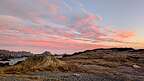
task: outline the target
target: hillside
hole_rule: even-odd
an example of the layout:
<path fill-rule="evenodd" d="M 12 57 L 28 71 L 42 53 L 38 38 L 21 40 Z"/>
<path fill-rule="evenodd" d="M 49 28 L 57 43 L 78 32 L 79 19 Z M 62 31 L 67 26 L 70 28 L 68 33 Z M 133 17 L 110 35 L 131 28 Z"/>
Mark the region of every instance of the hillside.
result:
<path fill-rule="evenodd" d="M 122 77 L 131 81 L 143 81 L 144 79 L 144 50 L 142 49 L 134 50 L 136 49 L 128 48 L 110 48 L 108 49 L 99 49 L 89 50 L 82 52 L 75 53 L 72 55 L 63 55 L 65 56 L 61 59 L 64 61 L 70 63 L 76 63 L 83 67 L 83 68 L 87 69 L 87 71 L 92 73 L 99 74 L 106 74 L 118 77 Z"/>
<path fill-rule="evenodd" d="M 6 50 L 0 50 L 0 58 L 4 58 L 2 59 L 9 58 L 15 58 L 24 57 L 28 57 L 34 55 L 30 52 L 22 51 L 16 51 L 18 52 Z"/>
<path fill-rule="evenodd" d="M 11 66 L 0 67 L 0 73 L 1 77 L 0 78 L 5 77 L 10 77 L 7 79 L 11 79 L 11 77 L 15 77 L 15 79 L 19 79 L 19 77 L 24 78 L 24 77 L 32 79 L 32 80 L 29 81 L 33 81 L 33 79 L 36 79 L 36 81 L 44 81 L 42 80 L 51 81 L 144 81 L 144 50 L 142 49 L 134 50 L 136 49 L 128 48 L 111 48 L 107 49 L 101 49 L 87 50 L 83 52 L 73 53 L 75 54 L 69 55 L 64 55 L 63 58 L 55 58 L 55 56 L 49 52 L 47 51 L 41 54 L 38 54 L 30 56 L 25 60 L 21 62 L 19 62 L 15 65 Z M 5 79 L 1 81 L 4 81 L 8 78 L 5 78 Z M 22 81 L 20 80 L 15 80 L 18 81 Z"/>
<path fill-rule="evenodd" d="M 55 58 L 52 54 L 48 52 L 44 52 L 43 54 L 34 55 L 30 57 L 29 56 L 26 60 L 19 63 L 13 66 L 5 67 L 0 69 L 0 72 L 3 73 L 9 73 L 7 74 L 11 73 L 9 74 L 14 73 L 25 73 L 29 72 L 42 71 L 77 71 L 75 70 L 79 69 L 76 65 L 68 64 L 65 62 L 59 60 Z"/>
<path fill-rule="evenodd" d="M 136 49 L 128 48 L 111 48 L 109 49 L 101 49 L 87 50 L 83 52 L 73 53 L 75 54 L 69 55 L 65 55 L 64 54 L 63 59 L 103 59 L 107 60 L 120 61 L 126 62 L 127 61 L 131 61 L 140 63 L 144 63 L 144 50 L 142 49 L 134 50 Z"/>

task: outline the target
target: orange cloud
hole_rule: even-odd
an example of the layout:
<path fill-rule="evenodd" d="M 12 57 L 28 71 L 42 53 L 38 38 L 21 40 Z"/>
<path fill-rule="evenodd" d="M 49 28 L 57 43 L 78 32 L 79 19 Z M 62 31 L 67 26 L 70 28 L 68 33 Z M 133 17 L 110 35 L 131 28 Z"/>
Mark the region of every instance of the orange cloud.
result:
<path fill-rule="evenodd" d="M 135 32 L 127 31 L 121 31 L 123 32 L 119 32 L 115 35 L 119 38 L 122 39 L 127 39 L 132 37 L 135 36 Z"/>

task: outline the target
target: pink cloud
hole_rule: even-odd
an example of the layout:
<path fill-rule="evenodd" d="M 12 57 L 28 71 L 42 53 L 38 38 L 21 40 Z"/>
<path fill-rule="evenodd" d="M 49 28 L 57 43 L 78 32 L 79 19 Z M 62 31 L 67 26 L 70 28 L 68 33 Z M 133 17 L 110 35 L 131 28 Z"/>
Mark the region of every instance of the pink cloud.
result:
<path fill-rule="evenodd" d="M 55 4 L 50 4 L 49 3 L 48 8 L 49 13 L 56 14 L 60 13 L 59 12 L 59 7 Z"/>
<path fill-rule="evenodd" d="M 137 32 L 132 31 L 128 31 L 127 29 L 127 31 L 120 29 L 122 30 L 118 29 L 120 30 L 116 29 L 118 30 L 114 29 L 109 28 L 112 26 L 106 26 L 104 29 L 104 33 L 107 33 L 106 38 L 109 38 L 114 40 L 117 41 L 127 42 L 127 40 L 132 39 L 130 38 L 135 37 L 136 33 Z M 104 36 L 104 38 L 105 38 L 105 37 Z"/>
<path fill-rule="evenodd" d="M 46 4 L 47 5 L 49 3 L 48 0 L 39 0 L 42 4 Z"/>
<path fill-rule="evenodd" d="M 30 27 L 27 27 L 19 29 L 19 31 L 30 34 L 35 35 L 45 34 L 47 33 L 43 30 Z"/>
<path fill-rule="evenodd" d="M 67 21 L 67 17 L 63 15 L 59 15 L 61 16 L 57 16 L 57 19 L 61 21 Z"/>
<path fill-rule="evenodd" d="M 103 21 L 105 19 L 101 16 L 97 16 L 97 18 L 101 21 Z"/>
<path fill-rule="evenodd" d="M 6 28 L 2 25 L 0 25 L 0 32 L 2 32 L 6 30 L 8 29 Z"/>
<path fill-rule="evenodd" d="M 4 5 L 5 8 L 3 13 L 8 13 L 9 15 L 0 15 L 0 47 L 1 45 L 5 46 L 4 45 L 8 47 L 10 45 L 14 48 L 18 46 L 19 47 L 24 48 L 22 47 L 33 48 L 39 48 L 43 49 L 44 48 L 56 50 L 70 50 L 77 51 L 87 49 L 92 49 L 100 47 L 109 47 L 102 42 L 111 42 L 115 43 L 119 42 L 124 43 L 131 38 L 135 36 L 135 32 L 131 31 L 112 30 L 108 27 L 104 29 L 102 26 L 100 29 L 99 23 L 98 25 L 97 21 L 103 21 L 103 17 L 99 16 L 96 15 L 88 11 L 83 4 L 79 1 L 73 1 L 79 4 L 80 8 L 80 14 L 75 13 L 73 7 L 64 1 L 58 0 L 51 0 L 53 1 L 45 0 L 31 0 L 32 2 L 35 1 L 36 5 L 28 4 L 24 4 L 29 2 L 24 0 L 23 1 L 19 0 L 10 0 L 6 1 L 2 1 L 10 5 Z M 59 10 L 64 9 L 64 7 L 66 7 L 71 10 L 67 11 L 61 11 Z M 67 13 L 67 16 L 63 15 Z M 100 41 L 102 43 L 100 43 L 96 41 Z M 15 15 L 13 16 L 9 16 L 11 15 Z M 73 11 L 73 13 L 70 12 Z M 76 16 L 73 15 L 76 14 Z"/>
<path fill-rule="evenodd" d="M 34 23 L 40 24 L 44 25 L 48 23 L 46 20 L 40 17 L 33 17 L 32 20 Z"/>
<path fill-rule="evenodd" d="M 83 43 L 78 40 L 67 40 L 59 39 L 57 40 L 34 40 L 28 41 L 30 45 L 31 43 L 31 46 L 45 47 L 53 49 L 59 49 L 64 50 L 62 49 L 74 50 L 78 50 L 76 51 L 80 50 L 89 49 L 93 49 L 99 47 L 109 47 L 104 45 L 91 44 Z M 63 42 L 64 41 L 66 42 Z"/>
<path fill-rule="evenodd" d="M 90 27 L 91 29 L 98 33 L 99 31 L 100 33 L 99 27 L 95 25 L 92 24 Z"/>
<path fill-rule="evenodd" d="M 76 31 L 80 32 L 79 38 L 80 37 L 84 37 L 96 40 L 101 36 L 104 36 L 105 33 L 102 32 L 99 27 L 97 23 L 96 22 L 96 21 L 101 19 L 100 18 L 99 16 L 91 15 L 85 15 L 84 17 L 80 18 L 77 19 L 72 28 L 75 30 L 78 30 Z"/>
<path fill-rule="evenodd" d="M 85 17 L 77 21 L 74 27 L 68 28 L 62 28 L 48 27 L 48 29 L 47 29 L 43 27 L 34 27 L 25 25 L 22 21 L 22 20 L 16 17 L 0 17 L 0 21 L 3 23 L 0 23 L 0 29 L 5 30 L 10 30 L 5 32 L 2 31 L 0 38 L 1 38 L 0 43 L 0 45 L 10 46 L 9 45 L 16 47 L 20 47 L 39 48 L 44 48 L 56 50 L 68 50 L 79 51 L 88 49 L 92 49 L 100 47 L 111 47 L 106 45 L 91 42 L 92 39 L 92 41 L 101 40 L 101 42 L 105 41 L 110 42 L 108 41 L 116 42 L 120 42 L 124 40 L 128 39 L 134 36 L 135 34 L 134 32 L 130 31 L 113 31 L 112 36 L 106 35 L 106 36 L 101 33 L 103 33 L 95 23 L 90 23 L 94 21 L 96 17 L 94 16 L 87 16 L 89 17 Z M 36 21 L 35 22 L 42 24 L 47 24 L 47 21 L 40 17 L 36 17 L 32 18 Z M 86 40 L 75 39 L 75 37 L 80 38 L 89 39 L 85 41 Z M 79 34 L 73 33 L 75 32 L 79 32 Z M 16 41 L 12 43 L 8 41 Z M 83 23 L 85 24 L 84 29 L 83 27 Z M 16 30 L 20 32 L 17 34 Z M 7 35 L 2 35 L 2 34 L 6 34 Z M 104 33 L 105 34 L 108 32 Z M 34 35 L 36 36 L 33 36 Z M 103 38 L 100 38 L 101 37 Z M 7 40 L 8 39 L 10 40 Z"/>
<path fill-rule="evenodd" d="M 76 23 L 76 26 L 80 26 L 85 24 L 89 24 L 98 17 L 94 16 L 95 15 L 89 15 L 83 18 L 78 19 Z"/>
<path fill-rule="evenodd" d="M 135 32 L 129 31 L 120 31 L 122 32 L 117 32 L 116 35 L 119 39 L 127 39 L 132 37 L 135 36 Z"/>

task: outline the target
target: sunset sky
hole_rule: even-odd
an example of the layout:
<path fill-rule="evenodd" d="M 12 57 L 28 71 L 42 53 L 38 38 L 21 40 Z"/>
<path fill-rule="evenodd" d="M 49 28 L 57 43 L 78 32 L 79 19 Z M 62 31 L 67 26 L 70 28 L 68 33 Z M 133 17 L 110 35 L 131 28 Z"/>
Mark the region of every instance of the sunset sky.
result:
<path fill-rule="evenodd" d="M 59 54 L 66 53 L 71 53 L 84 50 L 91 49 L 99 48 L 118 47 L 127 47 L 140 48 L 144 48 L 144 0 L 0 0 L 0 49 L 14 50 L 19 51 L 25 50 L 26 51 L 30 51 L 34 53 L 40 53 L 47 50 L 48 51 Z"/>

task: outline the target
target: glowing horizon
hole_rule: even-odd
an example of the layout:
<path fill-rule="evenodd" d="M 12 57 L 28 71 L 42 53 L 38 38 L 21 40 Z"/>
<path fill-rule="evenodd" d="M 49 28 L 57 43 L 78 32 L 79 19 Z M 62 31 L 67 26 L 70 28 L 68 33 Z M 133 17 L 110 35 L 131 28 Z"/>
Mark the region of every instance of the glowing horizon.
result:
<path fill-rule="evenodd" d="M 79 51 L 93 49 L 98 48 L 121 47 L 144 48 L 144 37 L 143 39 L 144 31 L 144 23 L 141 21 L 144 21 L 144 9 L 143 0 L 132 0 L 134 1 L 128 0 L 106 0 L 108 1 L 102 0 L 1 0 L 0 3 L 0 49 L 16 50 L 20 50 L 30 51 L 34 53 L 39 53 L 45 51 L 49 51 L 53 53 L 71 53 Z"/>

